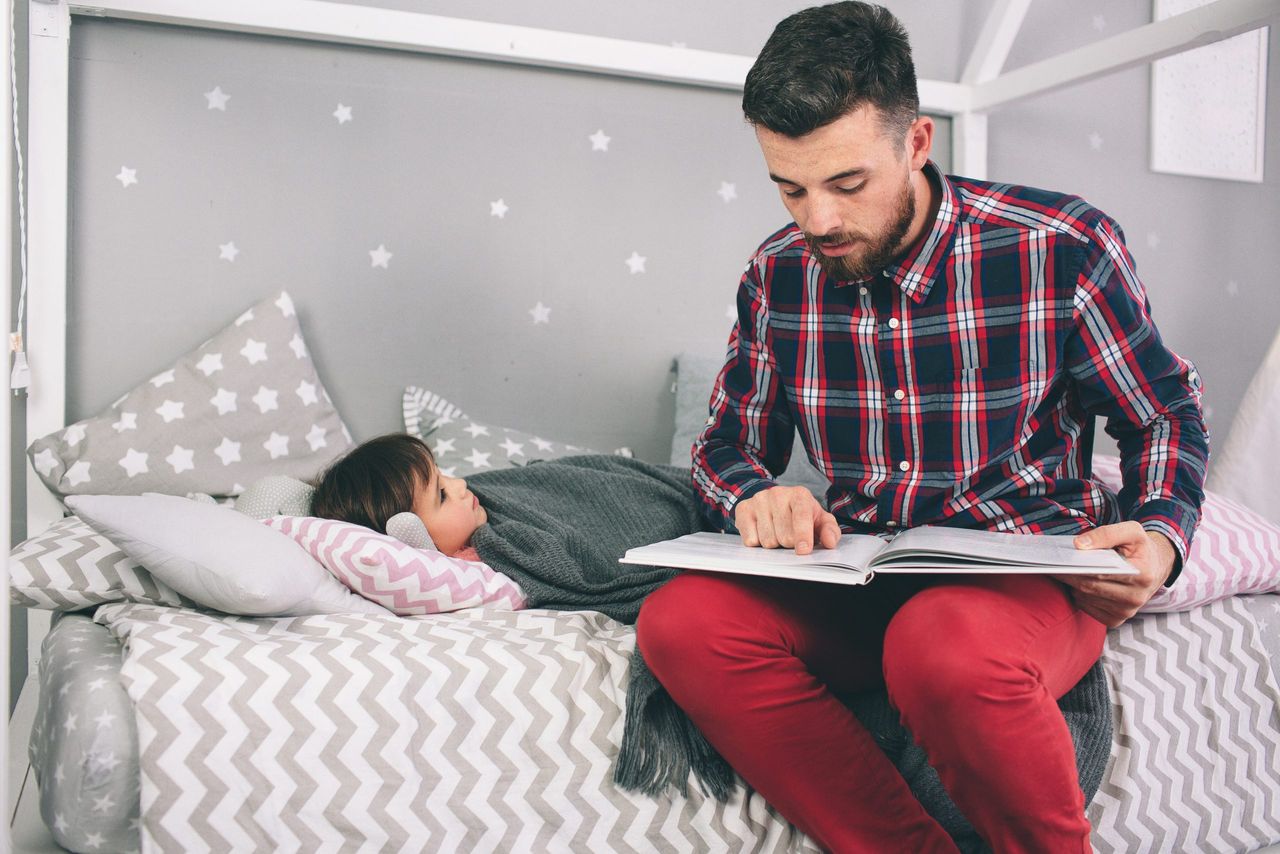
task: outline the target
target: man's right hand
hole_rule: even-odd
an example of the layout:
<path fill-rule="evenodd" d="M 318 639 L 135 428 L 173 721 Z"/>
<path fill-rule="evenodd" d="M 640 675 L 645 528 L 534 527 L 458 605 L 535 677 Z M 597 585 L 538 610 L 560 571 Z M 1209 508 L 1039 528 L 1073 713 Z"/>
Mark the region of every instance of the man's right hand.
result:
<path fill-rule="evenodd" d="M 838 543 L 841 532 L 834 516 L 826 511 L 807 488 L 798 486 L 773 486 L 735 505 L 734 520 L 745 546 L 771 548 L 794 548 L 797 554 L 810 554 L 814 541 L 826 548 L 834 548 Z"/>

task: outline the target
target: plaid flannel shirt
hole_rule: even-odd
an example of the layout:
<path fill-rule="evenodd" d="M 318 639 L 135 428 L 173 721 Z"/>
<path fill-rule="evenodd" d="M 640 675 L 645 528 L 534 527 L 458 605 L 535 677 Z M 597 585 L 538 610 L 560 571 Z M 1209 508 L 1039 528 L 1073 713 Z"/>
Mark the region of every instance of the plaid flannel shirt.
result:
<path fill-rule="evenodd" d="M 713 390 L 709 419 L 693 450 L 693 480 L 711 524 L 731 531 L 734 504 L 766 488 L 787 467 L 797 427 L 809 460 L 831 481 L 826 503 L 845 531 L 871 532 L 930 524 L 1008 531 L 1067 534 L 1129 518 L 1170 538 L 1183 561 L 1199 518 L 1209 444 L 1199 405 L 1201 384 L 1193 365 L 1164 346 L 1118 224 L 1076 196 L 943 175 L 930 163 L 929 176 L 941 190 L 941 204 L 931 230 L 909 252 L 874 277 L 840 282 L 824 274 L 794 223 L 765 240 L 749 263 L 741 280 L 727 358 Z M 1122 455 L 1123 488 L 1117 497 L 1090 479 L 1094 415 L 1102 416 Z"/>

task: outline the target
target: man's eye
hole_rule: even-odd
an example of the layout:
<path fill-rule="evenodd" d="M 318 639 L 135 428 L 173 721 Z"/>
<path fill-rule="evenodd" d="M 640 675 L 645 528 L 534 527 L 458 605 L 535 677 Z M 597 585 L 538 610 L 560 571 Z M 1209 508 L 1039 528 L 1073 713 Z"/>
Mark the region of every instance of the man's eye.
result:
<path fill-rule="evenodd" d="M 846 195 L 850 195 L 858 192 L 864 187 L 863 183 L 852 187 L 837 187 L 837 191 Z"/>
<path fill-rule="evenodd" d="M 801 189 L 795 190 L 787 190 L 782 193 L 788 198 L 799 198 L 803 196 L 805 191 Z"/>

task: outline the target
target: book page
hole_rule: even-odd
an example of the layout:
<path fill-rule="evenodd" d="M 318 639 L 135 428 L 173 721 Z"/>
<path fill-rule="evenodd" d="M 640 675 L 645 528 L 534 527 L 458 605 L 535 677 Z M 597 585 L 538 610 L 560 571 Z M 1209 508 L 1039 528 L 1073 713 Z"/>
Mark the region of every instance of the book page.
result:
<path fill-rule="evenodd" d="M 885 542 L 877 537 L 866 535 L 844 535 L 835 549 L 816 549 L 809 555 L 799 556 L 791 549 L 770 549 L 745 547 L 738 535 L 701 532 L 628 550 L 620 562 L 717 572 L 732 573 L 851 585 L 866 584 L 872 574 L 864 568 L 873 555 L 884 548 Z"/>
<path fill-rule="evenodd" d="M 934 565 L 943 570 L 950 564 L 1040 568 L 1044 571 L 1063 571 L 1135 574 L 1137 570 L 1115 552 L 1109 549 L 1079 550 L 1074 547 L 1072 535 L 1015 534 L 934 526 L 924 526 L 903 532 L 873 561 L 874 568 Z"/>

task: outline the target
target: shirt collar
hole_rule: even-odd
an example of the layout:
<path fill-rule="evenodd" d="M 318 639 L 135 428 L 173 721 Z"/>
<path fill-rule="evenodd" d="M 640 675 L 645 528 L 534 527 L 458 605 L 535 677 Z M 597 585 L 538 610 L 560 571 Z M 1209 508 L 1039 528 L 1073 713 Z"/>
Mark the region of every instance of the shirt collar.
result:
<path fill-rule="evenodd" d="M 959 217 L 957 198 L 953 185 L 931 159 L 924 168 L 925 175 L 940 186 L 941 201 L 932 226 L 923 240 L 918 241 L 905 256 L 884 268 L 879 274 L 895 282 L 906 296 L 919 305 L 927 298 L 936 277 L 951 248 Z M 864 283 L 875 277 L 868 276 L 861 279 L 843 282 L 839 285 Z"/>

